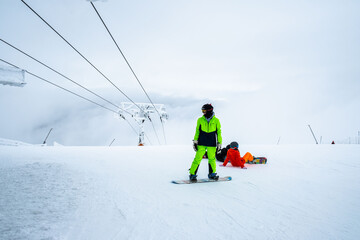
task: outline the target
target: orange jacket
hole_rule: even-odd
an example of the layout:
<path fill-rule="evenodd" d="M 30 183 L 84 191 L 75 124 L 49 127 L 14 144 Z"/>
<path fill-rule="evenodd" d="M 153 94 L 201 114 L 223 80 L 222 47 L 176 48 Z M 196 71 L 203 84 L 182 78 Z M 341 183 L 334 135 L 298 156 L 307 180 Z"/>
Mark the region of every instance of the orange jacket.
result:
<path fill-rule="evenodd" d="M 229 161 L 231 162 L 232 166 L 237 167 L 239 167 L 244 168 L 245 160 L 245 159 L 240 156 L 240 153 L 238 149 L 236 148 L 231 148 L 227 151 L 227 155 L 225 160 L 223 164 L 223 166 L 226 166 Z"/>

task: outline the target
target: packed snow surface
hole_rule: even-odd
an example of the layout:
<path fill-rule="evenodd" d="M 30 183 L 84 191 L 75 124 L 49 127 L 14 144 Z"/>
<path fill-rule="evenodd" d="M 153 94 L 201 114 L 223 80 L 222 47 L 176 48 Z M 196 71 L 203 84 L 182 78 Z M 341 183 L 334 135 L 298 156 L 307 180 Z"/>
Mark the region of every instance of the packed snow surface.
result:
<path fill-rule="evenodd" d="M 264 156 L 268 158 L 268 165 L 248 165 L 246 170 L 233 167 L 218 167 L 217 171 L 220 176 L 233 176 L 233 181 L 182 185 L 171 184 L 171 180 L 188 178 L 188 170 L 194 155 L 191 145 L 185 146 L 109 147 L 76 147 L 0 146 L 0 239 L 193 239 L 357 239 L 360 235 L 360 145 L 282 145 L 270 146 L 248 145 L 240 146 L 241 155 L 248 151 L 257 156 Z M 207 177 L 208 165 L 204 159 L 199 170 L 199 177 Z"/>

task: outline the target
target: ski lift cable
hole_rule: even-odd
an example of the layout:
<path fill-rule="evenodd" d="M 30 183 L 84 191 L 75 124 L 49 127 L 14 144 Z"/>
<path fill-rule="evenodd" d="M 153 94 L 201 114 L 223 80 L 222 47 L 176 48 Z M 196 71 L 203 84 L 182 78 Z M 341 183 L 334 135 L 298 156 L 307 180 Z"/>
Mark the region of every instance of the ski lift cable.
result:
<path fill-rule="evenodd" d="M 162 118 L 160 116 L 160 123 L 161 121 L 162 128 L 164 135 L 165 144 L 167 144 L 166 133 L 165 135 L 165 130 Z"/>
<path fill-rule="evenodd" d="M 155 134 L 160 145 L 160 142 L 157 132 L 156 132 L 154 124 L 152 124 Z M 149 115 L 148 118 L 149 119 L 151 123 L 153 123 Z"/>
<path fill-rule="evenodd" d="M 61 38 L 75 51 L 86 61 L 99 73 L 109 82 L 121 93 L 130 101 L 136 105 L 140 110 L 141 108 L 129 97 L 118 87 L 105 75 L 93 64 L 82 54 L 68 41 L 57 31 L 44 19 L 32 8 L 23 0 L 20 0 L 36 15 L 49 27 Z"/>
<path fill-rule="evenodd" d="M 119 109 L 126 113 L 127 113 L 133 118 L 134 118 L 133 114 L 118 106 L 103 98 L 90 90 L 86 88 L 74 81 L 57 71 L 45 64 L 38 60 L 21 50 L 12 45 L 4 40 L 0 38 L 0 42 L 1 41 L 20 52 L 37 62 L 51 70 L 63 77 L 74 83 L 79 86 L 95 95 Z M 137 135 L 137 132 L 134 127 L 130 124 L 129 120 L 125 118 L 125 117 L 121 115 L 124 120 L 127 121 L 127 122 Z M 16 67 L 16 66 L 5 61 L 3 61 L 10 65 Z M 150 144 L 152 145 L 151 142 L 147 136 L 146 136 Z M 120 113 L 110 110 L 118 115 Z M 108 110 L 110 109 L 105 108 Z M 99 105 L 96 103 L 95 103 L 95 104 Z"/>
<path fill-rule="evenodd" d="M 144 88 L 142 84 L 127 59 L 122 51 L 111 33 L 106 24 L 101 16 L 93 3 L 93 2 L 90 1 L 90 3 L 103 24 L 117 48 L 124 59 L 126 63 L 130 69 L 135 78 L 141 87 L 143 91 L 159 116 L 161 122 L 164 135 L 165 142 L 166 144 L 166 139 L 165 132 L 161 115 L 160 114 L 150 97 Z"/>
<path fill-rule="evenodd" d="M 58 85 L 54 83 L 28 71 L 24 69 L 24 71 L 33 76 L 54 86 L 55 86 L 76 96 L 81 98 L 94 104 L 105 109 L 114 113 L 118 114 L 118 112 L 111 109 L 107 107 L 93 101 L 74 92 Z M 0 58 L 0 62 L 1 61 L 5 63 L 18 69 L 22 69 L 21 68 Z M 123 117 L 134 131 L 136 135 L 138 134 L 134 127 L 133 127 L 127 119 L 123 116 Z"/>
<path fill-rule="evenodd" d="M 62 39 L 75 51 L 86 61 L 99 73 L 115 87 L 121 93 L 131 102 L 141 110 L 139 111 L 144 111 L 138 105 L 119 88 L 107 77 L 97 68 L 96 68 L 94 64 L 93 64 L 83 55 L 68 41 L 57 31 L 44 19 L 32 8 L 23 0 L 20 0 L 36 15 L 49 27 Z"/>
<path fill-rule="evenodd" d="M 73 94 L 90 102 L 108 110 L 112 112 L 117 113 L 117 112 L 113 110 L 95 102 L 74 92 L 58 85 L 50 81 L 38 76 L 37 75 L 32 73 L 27 70 L 24 69 L 24 71 L 33 76 L 53 85 L 66 91 Z M 21 68 L 2 59 L 0 59 L 0 61 L 1 61 L 8 64 L 9 65 L 14 67 L 18 69 L 22 69 Z"/>
<path fill-rule="evenodd" d="M 115 87 L 121 93 L 130 101 L 142 111 L 144 111 L 138 105 L 119 88 L 107 77 L 97 68 L 83 55 L 69 42 L 57 31 L 44 19 L 32 8 L 23 0 L 20 0 L 36 15 L 49 27 L 62 39 L 75 51 L 86 61 L 99 73 Z M 152 121 L 151 123 L 153 124 Z"/>
<path fill-rule="evenodd" d="M 40 61 L 28 54 L 16 47 L 12 45 L 6 41 L 0 38 L 0 42 L 1 41 L 9 46 L 23 54 L 37 62 L 49 69 L 61 76 L 72 82 L 82 88 L 98 97 L 114 106 L 119 109 L 131 115 L 133 114 L 123 109 L 115 104 L 104 98 L 94 92 L 90 90 L 73 80 L 63 74 L 51 67 Z"/>
<path fill-rule="evenodd" d="M 146 137 L 150 144 L 151 146 L 152 144 L 146 133 L 144 133 L 145 137 Z"/>

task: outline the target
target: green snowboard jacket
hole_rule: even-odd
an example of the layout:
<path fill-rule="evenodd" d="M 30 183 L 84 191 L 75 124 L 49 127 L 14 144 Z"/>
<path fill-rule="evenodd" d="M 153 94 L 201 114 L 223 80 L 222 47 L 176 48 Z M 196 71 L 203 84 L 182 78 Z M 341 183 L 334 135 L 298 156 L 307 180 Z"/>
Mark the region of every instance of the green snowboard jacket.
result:
<path fill-rule="evenodd" d="M 214 147 L 216 147 L 218 143 L 222 144 L 221 127 L 219 119 L 214 116 L 213 116 L 209 122 L 207 120 L 204 115 L 197 120 L 196 132 L 195 133 L 194 140 L 198 140 L 198 145 Z"/>

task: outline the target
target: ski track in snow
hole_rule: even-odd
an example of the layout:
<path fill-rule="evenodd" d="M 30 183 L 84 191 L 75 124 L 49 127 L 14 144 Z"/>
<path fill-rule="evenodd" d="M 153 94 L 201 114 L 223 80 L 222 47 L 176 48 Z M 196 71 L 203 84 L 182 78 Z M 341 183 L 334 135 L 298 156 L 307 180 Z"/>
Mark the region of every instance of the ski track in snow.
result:
<path fill-rule="evenodd" d="M 194 155 L 191 146 L 125 147 L 0 147 L 0 239 L 180 239 L 356 239 L 360 234 L 360 183 L 359 166 L 354 163 L 354 159 L 360 159 L 360 148 L 356 145 L 304 145 L 262 146 L 250 145 L 240 147 L 241 153 L 248 151 L 257 156 L 266 156 L 269 160 L 267 165 L 248 165 L 246 170 L 232 167 L 218 167 L 217 172 L 223 176 L 233 176 L 233 181 L 224 182 L 182 185 L 170 184 L 171 180 L 187 178 L 190 165 Z M 208 169 L 207 160 L 203 160 L 198 173 L 200 177 L 206 177 Z"/>

